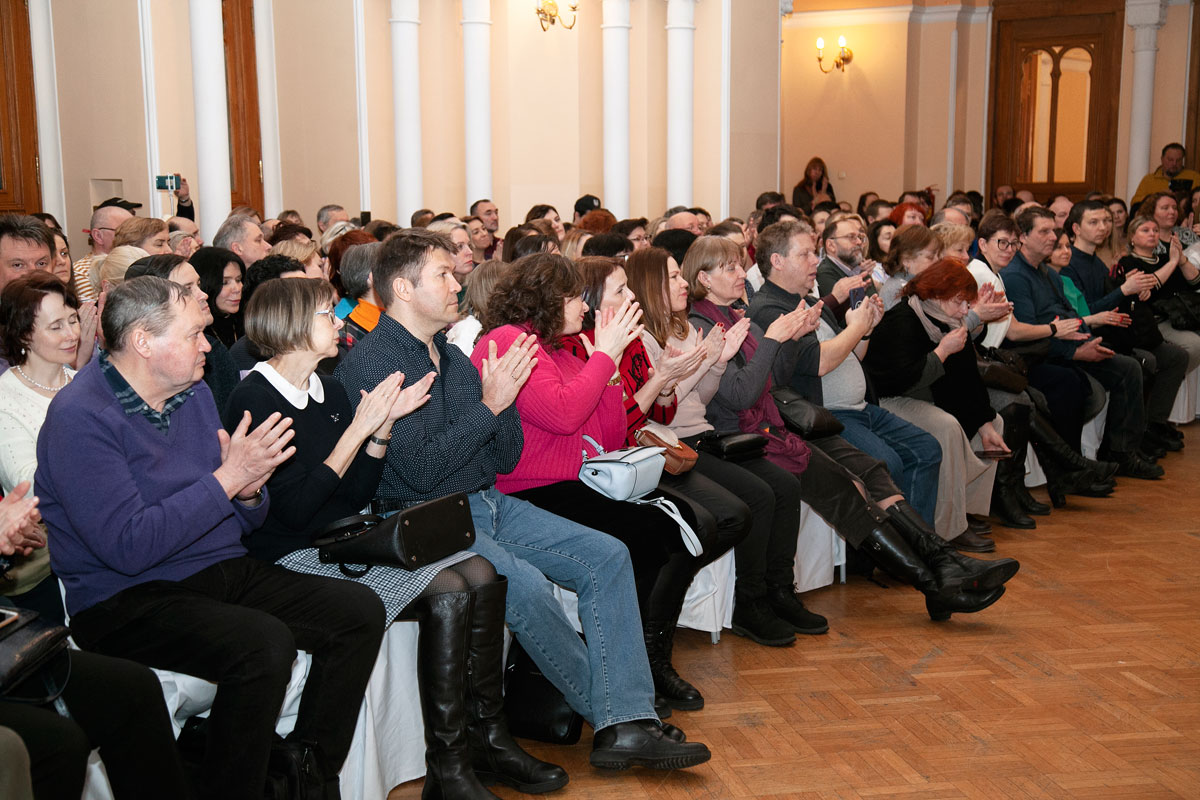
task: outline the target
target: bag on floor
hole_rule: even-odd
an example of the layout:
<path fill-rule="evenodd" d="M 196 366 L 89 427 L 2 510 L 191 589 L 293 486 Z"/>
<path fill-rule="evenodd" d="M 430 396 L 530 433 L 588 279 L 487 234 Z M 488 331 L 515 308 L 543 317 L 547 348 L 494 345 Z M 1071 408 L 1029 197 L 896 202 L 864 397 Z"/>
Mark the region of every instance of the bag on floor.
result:
<path fill-rule="evenodd" d="M 544 675 L 514 637 L 511 642 L 505 669 L 505 699 L 504 708 L 509 731 L 515 736 L 553 744 L 571 745 L 577 743 L 581 737 L 583 718 L 569 706 L 563 694 Z"/>

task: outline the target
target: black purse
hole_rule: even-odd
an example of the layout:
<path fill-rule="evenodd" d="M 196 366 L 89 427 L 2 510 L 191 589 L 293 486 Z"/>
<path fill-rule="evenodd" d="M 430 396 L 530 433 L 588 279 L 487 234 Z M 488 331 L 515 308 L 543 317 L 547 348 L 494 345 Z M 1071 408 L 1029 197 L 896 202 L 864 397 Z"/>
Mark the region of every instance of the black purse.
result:
<path fill-rule="evenodd" d="M 40 619 L 38 612 L 32 610 L 0 607 L 0 677 L 0 697 L 6 700 L 42 705 L 55 701 L 62 693 L 69 677 L 70 667 L 68 644 L 69 630 L 62 626 L 52 624 Z M 40 673 L 43 680 L 40 686 L 31 680 Z M 65 662 L 65 667 L 58 669 L 58 661 Z"/>
<path fill-rule="evenodd" d="M 562 693 L 543 674 L 515 638 L 511 642 L 505 670 L 505 693 L 504 706 L 509 732 L 515 736 L 553 744 L 573 745 L 581 738 L 583 718 L 570 707 Z"/>
<path fill-rule="evenodd" d="M 770 390 L 786 427 L 806 440 L 812 440 L 840 434 L 844 429 L 843 424 L 826 408 L 811 402 L 790 386 L 777 386 Z"/>
<path fill-rule="evenodd" d="M 347 577 L 363 577 L 372 566 L 388 566 L 414 570 L 470 547 L 475 541 L 475 531 L 467 496 L 462 492 L 406 508 L 388 517 L 372 514 L 361 514 L 335 521 L 321 531 L 313 543 L 318 549 L 318 557 L 322 563 L 337 563 Z M 347 565 L 364 565 L 360 570 Z"/>
<path fill-rule="evenodd" d="M 977 348 L 977 365 L 984 384 L 988 387 L 1016 394 L 1024 391 L 1028 385 L 1027 373 L 1028 368 L 1020 354 L 999 348 Z"/>
<path fill-rule="evenodd" d="M 733 463 L 764 457 L 767 440 L 764 435 L 752 433 L 741 433 L 719 434 L 714 431 L 708 431 L 700 435 L 696 443 L 696 449 Z"/>

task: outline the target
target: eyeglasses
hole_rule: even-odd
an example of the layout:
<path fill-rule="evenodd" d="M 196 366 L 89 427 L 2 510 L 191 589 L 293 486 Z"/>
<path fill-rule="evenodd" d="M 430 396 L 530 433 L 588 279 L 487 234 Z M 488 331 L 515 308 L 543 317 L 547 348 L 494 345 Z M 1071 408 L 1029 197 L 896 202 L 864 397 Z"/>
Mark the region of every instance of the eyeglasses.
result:
<path fill-rule="evenodd" d="M 828 237 L 834 239 L 849 239 L 855 241 L 866 241 L 867 239 L 866 235 L 861 233 L 854 233 Z"/>
<path fill-rule="evenodd" d="M 332 309 L 325 309 L 314 312 L 314 316 L 328 316 L 331 322 L 334 319 L 333 314 L 334 313 Z"/>
<path fill-rule="evenodd" d="M 993 243 L 1000 251 L 1007 251 L 1015 249 L 1019 244 L 1019 242 L 1014 240 L 1000 239 L 996 239 Z"/>

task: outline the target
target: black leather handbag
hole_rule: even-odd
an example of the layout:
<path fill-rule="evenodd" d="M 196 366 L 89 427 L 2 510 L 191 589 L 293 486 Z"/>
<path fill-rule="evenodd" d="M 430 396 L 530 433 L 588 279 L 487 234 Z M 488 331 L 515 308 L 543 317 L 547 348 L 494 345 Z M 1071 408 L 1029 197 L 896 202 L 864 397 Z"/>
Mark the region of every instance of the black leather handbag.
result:
<path fill-rule="evenodd" d="M 350 577 L 363 577 L 372 566 L 388 566 L 414 570 L 470 547 L 475 542 L 475 531 L 467 496 L 462 492 L 409 507 L 387 517 L 374 514 L 361 514 L 335 521 L 321 531 L 314 542 L 321 563 L 336 563 L 344 574 Z"/>
<path fill-rule="evenodd" d="M 509 732 L 515 736 L 553 744 L 573 745 L 581 738 L 583 718 L 569 706 L 564 696 L 542 673 L 514 637 L 511 643 L 505 670 L 505 711 Z"/>
<path fill-rule="evenodd" d="M 700 435 L 695 448 L 733 463 L 763 457 L 767 441 L 767 437 L 753 433 L 740 433 L 718 434 L 713 430 Z"/>
<path fill-rule="evenodd" d="M 844 429 L 843 424 L 827 409 L 810 401 L 794 389 L 787 386 L 777 386 L 770 390 L 786 427 L 806 440 L 812 440 L 840 434 Z"/>
<path fill-rule="evenodd" d="M 9 700 L 41 705 L 52 702 L 60 696 L 66 685 L 70 670 L 68 643 L 69 632 L 67 628 L 41 620 L 37 611 L 0 606 L 0 674 L 0 697 Z M 31 679 L 40 674 L 43 679 L 40 683 Z"/>

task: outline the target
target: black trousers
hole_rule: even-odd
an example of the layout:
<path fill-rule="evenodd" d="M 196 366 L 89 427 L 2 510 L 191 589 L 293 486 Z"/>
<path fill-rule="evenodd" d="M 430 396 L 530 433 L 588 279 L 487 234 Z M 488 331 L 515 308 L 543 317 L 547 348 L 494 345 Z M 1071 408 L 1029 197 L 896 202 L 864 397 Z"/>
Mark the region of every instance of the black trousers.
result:
<path fill-rule="evenodd" d="M 1166 423 L 1174 404 L 1179 388 L 1186 376 L 1188 361 L 1187 351 L 1179 345 L 1167 341 L 1163 341 L 1150 350 L 1134 349 L 1134 357 L 1143 359 L 1146 366 L 1145 406 L 1147 421 L 1157 423 Z"/>
<path fill-rule="evenodd" d="M 857 548 L 879 524 L 877 517 L 883 514 L 873 504 L 892 496 L 902 494 L 892 479 L 885 463 L 862 452 L 837 435 L 809 441 L 811 453 L 809 464 L 801 479 L 801 499 L 809 505 L 851 545 Z M 855 484 L 861 484 L 867 493 L 865 499 Z"/>
<path fill-rule="evenodd" d="M 1105 428 L 1105 441 L 1114 453 L 1128 453 L 1137 451 L 1146 428 L 1146 411 L 1143 394 L 1143 368 L 1137 359 L 1117 353 L 1104 361 L 1094 362 L 1072 362 L 1100 382 L 1109 394 L 1110 405 Z"/>
<path fill-rule="evenodd" d="M 265 782 L 270 745 L 297 649 L 305 650 L 313 656 L 291 740 L 316 742 L 328 776 L 335 776 L 347 755 L 365 688 L 377 655 L 384 628 L 383 605 L 371 589 L 353 582 L 299 574 L 243 556 L 218 563 L 180 581 L 154 581 L 134 586 L 74 616 L 71 627 L 78 643 L 97 652 L 133 659 L 149 666 L 180 672 L 217 683 L 218 691 L 211 711 L 203 771 L 205 797 L 261 799 Z"/>
<path fill-rule="evenodd" d="M 78 800 L 82 792 L 89 755 L 98 747 L 116 800 L 138 800 L 142 798 L 187 798 L 188 791 L 159 681 L 149 669 L 133 662 L 83 651 L 70 652 L 71 672 L 63 697 L 72 718 L 65 718 L 51 708 L 0 700 L 0 726 L 11 728 L 20 736 L 28 752 L 34 793 L 38 800 Z M 30 686 L 29 695 L 40 691 L 41 686 Z"/>
<path fill-rule="evenodd" d="M 1056 431 L 1075 451 L 1080 449 L 1082 427 L 1085 421 L 1085 407 L 1092 390 L 1086 375 L 1071 363 L 1043 362 L 1029 365 L 1028 378 L 1030 385 L 1041 392 L 1045 398 L 1049 411 L 1049 417 Z"/>
<path fill-rule="evenodd" d="M 736 594 L 749 599 L 765 596 L 768 587 L 787 587 L 794 583 L 794 565 L 800 517 L 801 479 L 762 457 L 739 462 L 728 462 L 708 453 L 701 452 L 693 473 L 697 473 L 744 503 L 751 515 L 750 532 L 735 546 L 736 560 Z M 686 440 L 693 448 L 700 437 L 692 437 Z M 702 495 L 698 495 L 699 502 L 715 502 Z"/>

